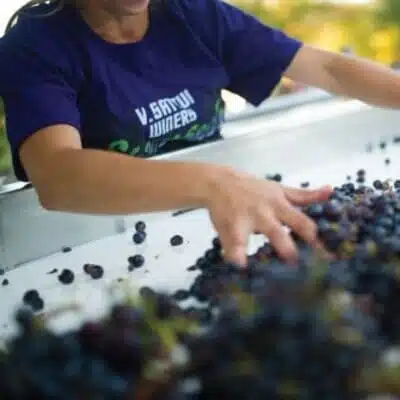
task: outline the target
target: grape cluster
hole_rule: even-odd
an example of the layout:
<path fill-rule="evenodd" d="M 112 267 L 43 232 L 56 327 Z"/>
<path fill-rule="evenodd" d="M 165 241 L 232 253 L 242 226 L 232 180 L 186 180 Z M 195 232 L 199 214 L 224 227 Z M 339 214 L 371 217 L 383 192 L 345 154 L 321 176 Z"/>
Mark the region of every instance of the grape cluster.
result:
<path fill-rule="evenodd" d="M 256 400 L 260 399 L 285 400 L 329 400 L 366 399 L 370 394 L 385 393 L 400 397 L 400 361 L 396 351 L 400 337 L 400 185 L 375 180 L 373 187 L 356 186 L 349 182 L 335 189 L 329 201 L 312 205 L 303 210 L 317 223 L 319 239 L 336 257 L 332 260 L 323 259 L 292 233 L 299 247 L 299 259 L 296 267 L 285 265 L 267 242 L 248 258 L 248 267 L 244 269 L 224 261 L 219 240 L 215 238 L 210 247 L 188 270 L 195 274 L 192 286 L 170 294 L 157 292 L 149 287 L 141 288 L 138 296 L 114 305 L 105 319 L 83 323 L 80 329 L 62 334 L 52 333 L 46 326 L 45 316 L 35 317 L 24 309 L 16 315 L 21 331 L 9 344 L 7 352 L 0 363 L 0 391 L 2 399 L 129 400 Z M 360 169 L 356 178 L 362 182 L 366 173 Z M 27 303 L 37 298 L 30 293 Z M 145 231 L 141 224 L 136 233 Z"/>

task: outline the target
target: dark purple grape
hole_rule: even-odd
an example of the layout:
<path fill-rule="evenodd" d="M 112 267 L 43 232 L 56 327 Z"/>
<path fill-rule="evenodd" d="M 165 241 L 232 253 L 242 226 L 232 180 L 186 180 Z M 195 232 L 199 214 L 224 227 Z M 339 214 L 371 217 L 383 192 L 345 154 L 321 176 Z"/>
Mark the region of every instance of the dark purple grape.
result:
<path fill-rule="evenodd" d="M 71 270 L 67 269 L 63 269 L 61 273 L 58 277 L 59 281 L 63 284 L 67 285 L 72 283 L 74 280 L 75 276 L 73 272 Z"/>
<path fill-rule="evenodd" d="M 357 176 L 359 177 L 364 176 L 365 178 L 366 173 L 365 169 L 359 169 L 357 172 Z"/>
<path fill-rule="evenodd" d="M 25 292 L 23 296 L 23 303 L 28 306 L 34 311 L 39 311 L 43 309 L 44 307 L 44 302 L 42 298 L 40 296 L 38 291 L 34 289 Z"/>
<path fill-rule="evenodd" d="M 195 265 L 198 269 L 203 270 L 209 267 L 210 265 L 210 264 L 206 259 L 205 257 L 201 257 L 196 260 L 196 264 Z"/>
<path fill-rule="evenodd" d="M 343 210 L 343 208 L 340 203 L 334 200 L 331 200 L 324 205 L 324 215 L 329 221 L 336 222 L 340 220 L 342 216 Z"/>
<path fill-rule="evenodd" d="M 183 244 L 183 237 L 180 235 L 174 235 L 170 240 L 170 245 L 174 247 L 179 246 Z"/>
<path fill-rule="evenodd" d="M 139 232 L 144 232 L 146 229 L 146 225 L 144 221 L 139 221 L 137 222 L 136 222 L 135 226 L 135 230 Z"/>
<path fill-rule="evenodd" d="M 282 182 L 283 178 L 281 174 L 278 173 L 274 175 L 272 179 L 277 182 Z"/>
<path fill-rule="evenodd" d="M 376 179 L 373 183 L 374 188 L 378 190 L 383 190 L 384 186 L 382 182 L 383 181 L 377 180 Z"/>
<path fill-rule="evenodd" d="M 90 275 L 92 279 L 101 279 L 104 274 L 104 270 L 102 266 L 96 264 L 86 263 L 88 264 L 84 264 L 83 269 L 86 274 Z"/>
<path fill-rule="evenodd" d="M 128 257 L 129 267 L 128 266 L 129 271 L 132 271 L 134 269 L 139 268 L 143 266 L 145 262 L 145 258 L 141 254 L 138 254 Z"/>
<path fill-rule="evenodd" d="M 90 275 L 92 279 L 97 280 L 102 278 L 104 274 L 104 268 L 99 265 L 92 265 L 89 275 Z"/>
<path fill-rule="evenodd" d="M 154 290 L 147 286 L 144 286 L 140 288 L 139 293 L 141 297 L 149 299 L 149 298 L 151 299 L 155 298 L 157 294 Z"/>
<path fill-rule="evenodd" d="M 30 289 L 25 292 L 23 296 L 23 301 L 24 303 L 28 303 L 33 299 L 40 297 L 39 292 L 35 289 Z"/>
<path fill-rule="evenodd" d="M 142 231 L 138 231 L 134 233 L 132 239 L 135 244 L 141 244 L 145 241 L 147 236 L 146 234 L 147 233 Z"/>
<path fill-rule="evenodd" d="M 215 237 L 212 241 L 212 247 L 217 250 L 221 250 L 222 247 L 221 244 L 219 237 Z"/>
<path fill-rule="evenodd" d="M 278 173 L 276 174 L 267 174 L 265 178 L 266 179 L 268 180 L 272 180 L 277 182 L 281 182 L 282 180 L 282 175 Z"/>
<path fill-rule="evenodd" d="M 316 219 L 322 217 L 324 213 L 324 207 L 322 204 L 316 203 L 311 205 L 306 209 L 306 213 L 312 218 Z"/>

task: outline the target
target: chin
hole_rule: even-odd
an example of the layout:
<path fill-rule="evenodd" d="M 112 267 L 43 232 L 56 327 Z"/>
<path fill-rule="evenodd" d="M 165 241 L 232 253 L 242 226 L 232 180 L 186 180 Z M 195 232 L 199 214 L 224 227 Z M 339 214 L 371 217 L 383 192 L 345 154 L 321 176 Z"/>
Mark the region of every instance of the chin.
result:
<path fill-rule="evenodd" d="M 112 13 L 122 16 L 134 15 L 142 13 L 147 10 L 149 6 L 150 0 L 107 0 L 108 8 L 114 12 Z"/>

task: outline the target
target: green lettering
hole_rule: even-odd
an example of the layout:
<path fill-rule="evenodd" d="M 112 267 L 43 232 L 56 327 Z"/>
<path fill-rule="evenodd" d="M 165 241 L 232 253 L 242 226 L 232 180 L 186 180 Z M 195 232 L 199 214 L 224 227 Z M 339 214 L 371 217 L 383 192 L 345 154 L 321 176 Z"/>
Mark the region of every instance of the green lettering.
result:
<path fill-rule="evenodd" d="M 108 147 L 109 150 L 115 151 L 123 153 L 128 153 L 129 149 L 129 143 L 128 141 L 124 139 L 119 139 L 121 140 L 117 140 L 110 143 Z"/>
<path fill-rule="evenodd" d="M 130 153 L 131 156 L 136 156 L 139 152 L 140 154 L 141 147 L 139 146 L 135 146 L 137 147 L 134 147 Z"/>
<path fill-rule="evenodd" d="M 189 130 L 188 130 L 184 136 L 186 138 L 191 138 L 191 137 L 196 135 L 197 130 L 198 130 L 200 125 L 198 124 L 193 125 Z"/>

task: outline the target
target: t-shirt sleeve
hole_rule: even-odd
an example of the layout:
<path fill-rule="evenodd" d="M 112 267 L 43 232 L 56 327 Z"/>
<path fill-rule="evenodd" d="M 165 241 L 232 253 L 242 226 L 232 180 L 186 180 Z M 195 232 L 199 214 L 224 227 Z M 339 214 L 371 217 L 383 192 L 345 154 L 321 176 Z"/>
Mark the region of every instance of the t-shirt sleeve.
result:
<path fill-rule="evenodd" d="M 56 62 L 42 55 L 40 51 L 33 50 L 32 46 L 13 40 L 0 42 L 0 96 L 4 102 L 6 130 L 12 153 L 15 172 L 18 179 L 27 180 L 18 156 L 20 146 L 26 139 L 39 130 L 55 124 L 67 124 L 80 129 L 80 117 L 77 106 L 77 95 L 75 90 L 69 82 L 64 72 Z"/>
<path fill-rule="evenodd" d="M 220 0 L 215 0 L 220 28 L 223 29 L 220 36 L 222 61 L 230 78 L 230 83 L 227 89 L 243 97 L 256 106 L 268 97 L 281 79 L 283 74 L 302 45 L 300 41 L 290 37 L 281 31 L 265 25 L 253 16 L 249 15 L 235 7 L 225 3 Z"/>
<path fill-rule="evenodd" d="M 191 27 L 196 31 L 210 50 L 218 59 L 224 68 L 229 78 L 229 84 L 225 88 L 243 97 L 252 104 L 257 105 L 267 98 L 279 82 L 287 68 L 302 45 L 300 41 L 290 37 L 280 30 L 267 26 L 254 17 L 236 7 L 221 0 L 179 0 L 186 7 L 186 14 L 189 18 Z"/>

